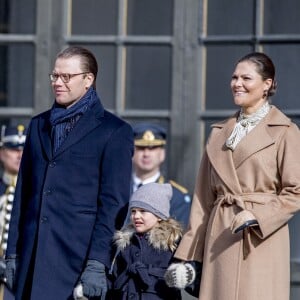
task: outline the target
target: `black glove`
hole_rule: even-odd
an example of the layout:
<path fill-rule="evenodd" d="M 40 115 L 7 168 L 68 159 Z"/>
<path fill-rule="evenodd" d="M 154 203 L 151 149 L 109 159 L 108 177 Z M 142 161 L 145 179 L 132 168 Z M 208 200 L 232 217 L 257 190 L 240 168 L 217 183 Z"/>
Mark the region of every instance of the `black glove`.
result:
<path fill-rule="evenodd" d="M 5 276 L 6 264 L 4 259 L 2 258 L 0 258 L 0 281 L 2 281 L 3 283 Z"/>
<path fill-rule="evenodd" d="M 167 285 L 170 287 L 174 287 L 179 289 L 183 289 L 187 287 L 188 285 L 192 284 L 195 279 L 196 275 L 196 271 L 192 265 L 193 264 L 187 263 L 172 263 L 168 268 L 166 272 L 164 277 Z"/>
<path fill-rule="evenodd" d="M 234 233 L 237 233 L 243 230 L 248 227 L 251 227 L 258 226 L 258 224 L 257 220 L 250 220 L 248 221 L 247 221 L 235 230 Z"/>
<path fill-rule="evenodd" d="M 10 256 L 5 260 L 6 262 L 6 267 L 5 272 L 6 284 L 8 288 L 12 291 L 14 291 L 15 287 L 16 272 L 18 261 L 17 256 L 15 255 L 11 256 Z"/>
<path fill-rule="evenodd" d="M 84 271 L 81 276 L 80 281 L 82 285 L 83 291 L 83 295 L 89 298 L 92 297 L 97 297 L 101 296 L 101 300 L 104 300 L 107 292 L 107 281 L 105 269 L 105 265 L 96 260 L 88 260 Z"/>

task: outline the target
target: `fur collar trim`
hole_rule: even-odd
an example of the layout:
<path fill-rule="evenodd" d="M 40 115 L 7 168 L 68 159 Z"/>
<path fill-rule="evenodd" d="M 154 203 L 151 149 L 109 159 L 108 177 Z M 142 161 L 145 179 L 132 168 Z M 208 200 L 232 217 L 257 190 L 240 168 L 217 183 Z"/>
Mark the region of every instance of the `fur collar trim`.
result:
<path fill-rule="evenodd" d="M 182 236 L 182 231 L 183 233 L 182 226 L 175 220 L 169 217 L 169 219 L 161 221 L 148 232 L 146 233 L 148 238 L 149 243 L 152 247 L 156 249 L 166 251 L 170 249 L 173 253 L 176 249 L 179 241 Z M 124 250 L 131 242 L 132 237 L 136 232 L 134 227 L 131 223 L 124 228 L 120 230 L 115 232 L 113 240 L 119 251 Z"/>

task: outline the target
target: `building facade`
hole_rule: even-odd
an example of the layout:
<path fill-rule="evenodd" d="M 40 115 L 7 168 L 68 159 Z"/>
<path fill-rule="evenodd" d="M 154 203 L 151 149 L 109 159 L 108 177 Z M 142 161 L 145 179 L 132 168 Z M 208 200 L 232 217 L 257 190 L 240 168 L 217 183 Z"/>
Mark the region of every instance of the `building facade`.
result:
<path fill-rule="evenodd" d="M 229 86 L 234 64 L 239 57 L 251 51 L 264 51 L 274 60 L 277 70 L 278 90 L 272 101 L 296 122 L 300 124 L 299 60 L 300 56 L 300 0 L 255 0 L 251 1 L 231 0 L 80 0 L 0 0 L 0 123 L 28 122 L 32 116 L 50 107 L 53 102 L 48 74 L 52 71 L 53 62 L 58 51 L 69 45 L 81 45 L 89 48 L 96 54 L 100 67 L 97 87 L 102 101 L 107 108 L 129 122 L 152 121 L 164 125 L 169 133 L 165 173 L 192 190 L 197 170 L 211 123 L 229 116 L 235 111 Z M 297 237 L 300 219 L 296 217 L 291 223 L 292 297 L 299 297 L 297 286 L 300 282 L 300 238 Z"/>

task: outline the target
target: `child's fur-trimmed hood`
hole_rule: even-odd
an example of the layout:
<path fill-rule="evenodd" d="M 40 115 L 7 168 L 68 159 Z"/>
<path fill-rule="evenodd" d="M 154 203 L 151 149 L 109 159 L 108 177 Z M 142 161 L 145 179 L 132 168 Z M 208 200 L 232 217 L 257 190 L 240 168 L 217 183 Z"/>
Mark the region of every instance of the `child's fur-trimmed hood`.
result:
<path fill-rule="evenodd" d="M 173 252 L 176 250 L 178 242 L 181 239 L 183 231 L 182 227 L 179 222 L 171 218 L 161 221 L 150 230 L 146 234 L 148 238 L 149 243 L 152 247 L 156 249 L 165 251 L 170 250 Z M 131 239 L 136 232 L 134 227 L 131 223 L 124 228 L 120 230 L 115 232 L 113 240 L 119 251 L 124 250 L 130 243 Z"/>

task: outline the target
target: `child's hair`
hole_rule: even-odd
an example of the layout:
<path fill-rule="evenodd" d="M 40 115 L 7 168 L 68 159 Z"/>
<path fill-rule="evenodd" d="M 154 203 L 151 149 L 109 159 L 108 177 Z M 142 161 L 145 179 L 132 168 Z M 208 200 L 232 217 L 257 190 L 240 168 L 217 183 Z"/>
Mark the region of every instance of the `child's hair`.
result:
<path fill-rule="evenodd" d="M 156 246 L 157 241 L 165 241 L 165 244 L 163 244 L 163 250 L 170 250 L 173 252 L 175 251 L 182 236 L 183 231 L 182 227 L 179 222 L 171 218 L 168 218 L 170 219 L 160 221 L 156 226 L 155 224 L 155 230 L 150 231 L 149 236 L 149 242 L 155 247 L 153 248 L 158 248 L 157 244 Z"/>
<path fill-rule="evenodd" d="M 169 218 L 170 202 L 173 193 L 172 186 L 169 184 L 150 183 L 142 186 L 135 192 L 132 195 L 129 204 L 129 210 L 131 211 L 132 208 L 140 208 L 152 213 L 163 220 L 167 220 Z"/>
<path fill-rule="evenodd" d="M 156 249 L 165 251 L 169 250 L 173 252 L 175 251 L 182 236 L 183 230 L 181 224 L 177 221 L 171 218 L 166 219 L 168 220 L 162 220 L 155 225 L 148 233 L 148 240 L 151 245 Z M 135 232 L 135 228 L 131 223 L 124 228 L 115 232 L 113 239 L 113 241 L 117 249 L 120 251 L 124 250 L 126 247 L 130 245 L 132 236 Z"/>

